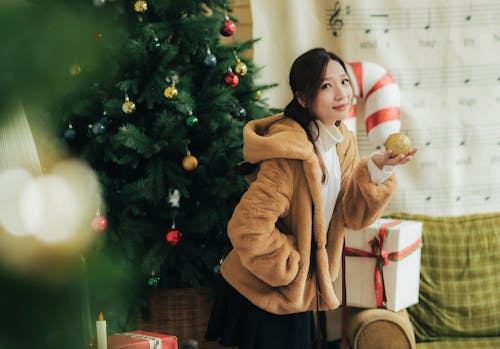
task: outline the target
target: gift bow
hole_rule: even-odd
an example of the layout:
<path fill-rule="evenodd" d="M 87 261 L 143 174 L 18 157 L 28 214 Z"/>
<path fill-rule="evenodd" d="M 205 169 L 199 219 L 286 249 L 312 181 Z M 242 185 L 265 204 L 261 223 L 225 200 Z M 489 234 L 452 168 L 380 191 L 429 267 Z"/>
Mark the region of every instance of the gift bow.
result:
<path fill-rule="evenodd" d="M 378 235 L 369 241 L 371 248 L 371 253 L 361 250 L 349 247 L 345 247 L 345 256 L 352 256 L 371 257 L 376 258 L 376 262 L 374 276 L 376 303 L 378 308 L 386 308 L 386 294 L 383 273 L 383 267 L 387 264 L 389 260 L 393 261 L 397 261 L 407 256 L 420 247 L 422 243 L 421 237 L 413 243 L 401 251 L 392 252 L 388 252 L 383 249 L 384 243 L 389 227 L 399 224 L 401 220 L 394 220 L 381 225 Z"/>

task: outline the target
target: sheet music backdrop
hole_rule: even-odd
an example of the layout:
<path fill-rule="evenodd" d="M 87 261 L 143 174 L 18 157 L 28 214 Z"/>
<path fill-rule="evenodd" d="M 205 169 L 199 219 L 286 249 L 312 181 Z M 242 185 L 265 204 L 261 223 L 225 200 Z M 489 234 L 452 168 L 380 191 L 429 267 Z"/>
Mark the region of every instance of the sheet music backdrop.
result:
<path fill-rule="evenodd" d="M 309 48 L 323 46 L 339 54 L 347 61 L 370 61 L 387 69 L 399 85 L 401 96 L 401 130 L 407 134 L 419 151 L 413 162 L 397 169 L 399 186 L 385 213 L 400 211 L 437 216 L 452 216 L 477 213 L 500 212 L 500 2 L 493 0 L 432 0 L 422 1 L 398 0 L 365 1 L 361 0 L 341 1 L 331 0 L 313 1 L 289 0 L 278 1 L 252 0 L 253 36 L 261 39 L 254 48 L 254 59 L 259 66 L 264 66 L 260 82 L 278 82 L 281 86 L 269 92 L 269 103 L 273 106 L 283 108 L 291 97 L 288 90 L 288 71 L 295 57 Z M 365 128 L 358 113 L 357 132 L 361 155 L 368 154 L 377 148 L 367 140 Z"/>

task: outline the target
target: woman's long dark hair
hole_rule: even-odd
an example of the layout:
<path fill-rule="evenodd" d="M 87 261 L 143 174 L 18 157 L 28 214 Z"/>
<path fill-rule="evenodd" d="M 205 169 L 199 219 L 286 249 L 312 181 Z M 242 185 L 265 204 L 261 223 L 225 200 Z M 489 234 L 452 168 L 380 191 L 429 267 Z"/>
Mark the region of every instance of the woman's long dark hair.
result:
<path fill-rule="evenodd" d="M 323 48 L 314 48 L 300 55 L 294 62 L 291 68 L 289 78 L 289 83 L 294 97 L 291 101 L 285 108 L 284 115 L 295 120 L 302 126 L 311 142 L 314 142 L 315 140 L 309 127 L 312 120 L 317 129 L 318 126 L 316 118 L 310 112 L 308 108 L 310 102 L 312 102 L 319 90 L 324 78 L 326 68 L 330 60 L 338 62 L 343 68 L 347 72 L 345 64 L 341 58 Z M 298 96 L 306 102 L 306 108 L 302 107 L 298 100 Z"/>

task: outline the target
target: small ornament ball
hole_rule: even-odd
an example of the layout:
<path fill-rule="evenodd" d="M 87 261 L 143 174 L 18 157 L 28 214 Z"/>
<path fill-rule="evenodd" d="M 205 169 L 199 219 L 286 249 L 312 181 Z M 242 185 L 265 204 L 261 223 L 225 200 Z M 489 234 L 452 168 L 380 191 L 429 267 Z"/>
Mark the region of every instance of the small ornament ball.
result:
<path fill-rule="evenodd" d="M 212 68 L 216 66 L 217 62 L 217 59 L 215 55 L 211 54 L 207 54 L 204 58 L 203 63 L 206 67 Z"/>
<path fill-rule="evenodd" d="M 142 13 L 147 11 L 148 9 L 148 5 L 146 1 L 142 0 L 139 0 L 134 3 L 134 10 L 137 12 Z"/>
<path fill-rule="evenodd" d="M 263 92 L 261 90 L 257 90 L 255 94 L 255 100 L 260 100 L 262 97 L 263 96 Z"/>
<path fill-rule="evenodd" d="M 248 70 L 247 65 L 243 62 L 240 60 L 238 60 L 236 65 L 235 65 L 234 69 L 236 73 L 243 76 L 247 74 Z"/>
<path fill-rule="evenodd" d="M 194 156 L 190 154 L 189 154 L 183 158 L 182 163 L 183 168 L 187 171 L 192 171 L 196 169 L 198 165 L 198 159 Z"/>
<path fill-rule="evenodd" d="M 243 120 L 246 116 L 247 113 L 244 107 L 240 105 L 240 106 L 237 107 L 236 111 L 236 115 L 238 119 Z"/>
<path fill-rule="evenodd" d="M 102 119 L 93 124 L 91 129 L 92 133 L 96 136 L 105 134 L 107 130 L 107 120 L 104 118 L 102 118 Z"/>
<path fill-rule="evenodd" d="M 126 114 L 131 114 L 136 111 L 136 106 L 134 102 L 129 100 L 127 97 L 126 99 L 122 105 L 122 111 Z"/>
<path fill-rule="evenodd" d="M 406 155 L 411 152 L 412 148 L 412 144 L 410 139 L 403 133 L 394 133 L 389 135 L 386 140 L 384 144 L 386 150 L 391 150 L 392 152 L 390 157 L 395 157 L 401 154 Z"/>
<path fill-rule="evenodd" d="M 224 80 L 225 84 L 231 87 L 235 87 L 238 85 L 239 81 L 238 75 L 231 71 L 229 71 L 224 74 Z"/>
<path fill-rule="evenodd" d="M 175 224 L 165 235 L 165 239 L 166 243 L 172 246 L 176 246 L 181 241 L 182 237 L 182 233 L 178 230 L 175 228 Z"/>
<path fill-rule="evenodd" d="M 168 99 L 173 99 L 178 96 L 178 91 L 174 82 L 172 82 L 164 91 L 164 96 Z"/>
<path fill-rule="evenodd" d="M 188 127 L 192 127 L 196 125 L 199 121 L 197 117 L 192 115 L 187 118 L 185 122 Z"/>
<path fill-rule="evenodd" d="M 96 215 L 92 220 L 91 223 L 91 227 L 93 231 L 98 233 L 102 232 L 106 230 L 108 226 L 108 222 L 106 218 L 104 216 L 100 215 Z"/>
<path fill-rule="evenodd" d="M 104 0 L 93 0 L 93 2 L 94 6 L 99 7 L 103 6 L 104 5 L 106 1 Z"/>
<path fill-rule="evenodd" d="M 221 35 L 228 37 L 234 34 L 236 27 L 235 23 L 231 20 L 227 18 L 226 18 L 220 30 Z"/>
<path fill-rule="evenodd" d="M 69 69 L 69 72 L 71 76 L 76 76 L 80 75 L 80 74 L 82 70 L 80 65 L 78 64 L 72 64 Z"/>
<path fill-rule="evenodd" d="M 154 274 L 152 274 L 150 278 L 148 280 L 148 285 L 152 287 L 157 287 L 159 283 L 160 277 L 159 277 Z"/>
<path fill-rule="evenodd" d="M 64 131 L 64 136 L 65 140 L 69 142 L 74 141 L 77 137 L 77 133 L 75 129 L 74 129 L 72 125 L 69 125 L 65 132 Z"/>

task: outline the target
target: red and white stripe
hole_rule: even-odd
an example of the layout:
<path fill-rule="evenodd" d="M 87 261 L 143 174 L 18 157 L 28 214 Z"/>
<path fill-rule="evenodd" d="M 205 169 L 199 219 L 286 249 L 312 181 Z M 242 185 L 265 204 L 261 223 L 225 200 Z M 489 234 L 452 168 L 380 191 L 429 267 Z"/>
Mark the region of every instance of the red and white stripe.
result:
<path fill-rule="evenodd" d="M 369 62 L 363 61 L 348 63 L 347 69 L 353 83 L 356 97 L 364 102 L 364 121 L 368 138 L 371 143 L 375 145 L 382 145 L 390 134 L 399 132 L 401 128 L 400 115 L 400 92 L 398 86 L 388 71 L 379 65 Z M 357 105 L 353 105 L 346 121 L 347 126 L 356 133 L 356 125 Z"/>

